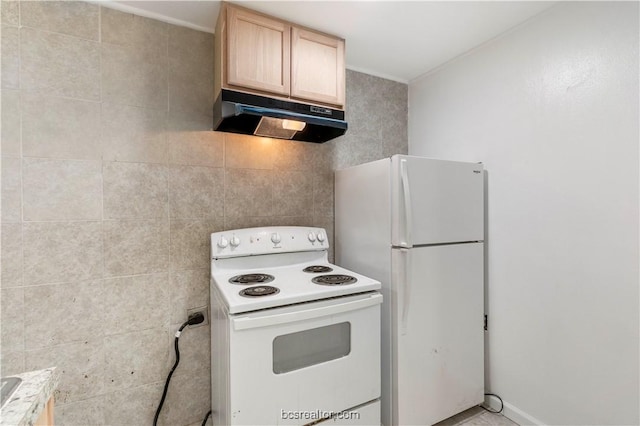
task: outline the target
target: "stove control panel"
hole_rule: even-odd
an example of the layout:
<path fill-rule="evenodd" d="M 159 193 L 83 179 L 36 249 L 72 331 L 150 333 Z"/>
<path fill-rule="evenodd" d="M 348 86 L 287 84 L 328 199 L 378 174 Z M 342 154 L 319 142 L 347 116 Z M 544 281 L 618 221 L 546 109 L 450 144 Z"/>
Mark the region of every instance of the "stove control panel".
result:
<path fill-rule="evenodd" d="M 211 248 L 212 258 L 222 258 L 269 254 L 282 252 L 320 251 L 329 249 L 329 243 L 324 229 L 311 227 L 263 227 L 259 228 L 249 228 L 219 232 L 211 234 Z"/>

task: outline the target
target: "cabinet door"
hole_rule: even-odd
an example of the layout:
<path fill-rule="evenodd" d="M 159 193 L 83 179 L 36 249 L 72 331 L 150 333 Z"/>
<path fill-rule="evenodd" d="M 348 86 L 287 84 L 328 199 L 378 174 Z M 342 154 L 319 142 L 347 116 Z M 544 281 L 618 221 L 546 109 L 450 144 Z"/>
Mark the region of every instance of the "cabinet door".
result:
<path fill-rule="evenodd" d="M 227 83 L 231 85 L 288 96 L 290 89 L 290 26 L 283 22 L 242 9 L 229 7 L 227 16 L 228 22 Z"/>
<path fill-rule="evenodd" d="M 300 28 L 292 27 L 292 73 L 291 96 L 295 98 L 329 104 L 340 107 L 344 106 L 345 93 L 344 40 Z"/>

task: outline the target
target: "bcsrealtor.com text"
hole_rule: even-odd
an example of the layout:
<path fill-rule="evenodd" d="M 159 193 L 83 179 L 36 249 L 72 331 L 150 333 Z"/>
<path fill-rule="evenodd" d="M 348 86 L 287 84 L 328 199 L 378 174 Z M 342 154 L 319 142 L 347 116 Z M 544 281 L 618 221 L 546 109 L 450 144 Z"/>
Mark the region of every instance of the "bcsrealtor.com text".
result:
<path fill-rule="evenodd" d="M 339 412 L 320 410 L 304 411 L 281 410 L 281 419 L 286 420 L 318 420 L 332 418 L 336 418 L 342 420 L 353 420 L 360 419 L 360 413 L 356 411 L 343 411 Z"/>

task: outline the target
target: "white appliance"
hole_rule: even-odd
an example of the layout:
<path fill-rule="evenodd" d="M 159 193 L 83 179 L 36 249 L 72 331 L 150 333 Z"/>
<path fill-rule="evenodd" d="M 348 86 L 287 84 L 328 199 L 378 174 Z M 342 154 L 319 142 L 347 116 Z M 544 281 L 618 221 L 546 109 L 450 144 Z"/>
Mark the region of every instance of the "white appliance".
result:
<path fill-rule="evenodd" d="M 384 299 L 382 314 L 382 419 L 383 425 L 428 425 L 436 423 L 482 402 L 484 398 L 484 303 L 483 299 L 484 243 L 484 200 L 483 165 L 439 160 L 403 155 L 396 156 L 338 171 L 335 176 L 336 216 L 336 263 L 380 280 Z"/>
<path fill-rule="evenodd" d="M 327 253 L 329 246 L 325 230 L 319 228 L 284 227 L 242 229 L 211 234 L 212 408 L 214 425 L 299 425 L 313 423 L 351 425 L 380 425 L 380 311 L 382 296 L 379 292 L 380 282 L 329 263 Z"/>

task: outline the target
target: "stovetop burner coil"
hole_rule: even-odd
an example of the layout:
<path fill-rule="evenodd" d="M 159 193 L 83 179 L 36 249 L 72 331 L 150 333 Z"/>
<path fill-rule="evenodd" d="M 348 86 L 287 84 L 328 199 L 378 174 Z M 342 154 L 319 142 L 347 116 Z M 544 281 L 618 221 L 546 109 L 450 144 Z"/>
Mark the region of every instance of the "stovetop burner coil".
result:
<path fill-rule="evenodd" d="M 317 284 L 331 286 L 352 284 L 358 281 L 356 278 L 348 275 L 336 274 L 329 275 L 323 275 L 315 277 L 311 281 Z"/>
<path fill-rule="evenodd" d="M 279 293 L 280 290 L 278 288 L 270 286 L 253 286 L 255 287 L 250 287 L 243 290 L 239 292 L 240 295 L 246 297 L 259 297 L 273 295 Z"/>
<path fill-rule="evenodd" d="M 262 274 L 258 273 L 256 274 L 247 274 L 239 275 L 232 277 L 229 281 L 230 283 L 239 284 L 251 285 L 252 284 L 266 283 L 270 282 L 274 280 L 274 276 L 267 274 Z"/>
<path fill-rule="evenodd" d="M 333 271 L 334 270 L 330 267 L 322 265 L 313 265 L 307 267 L 303 269 L 303 272 L 312 273 L 325 273 Z"/>

